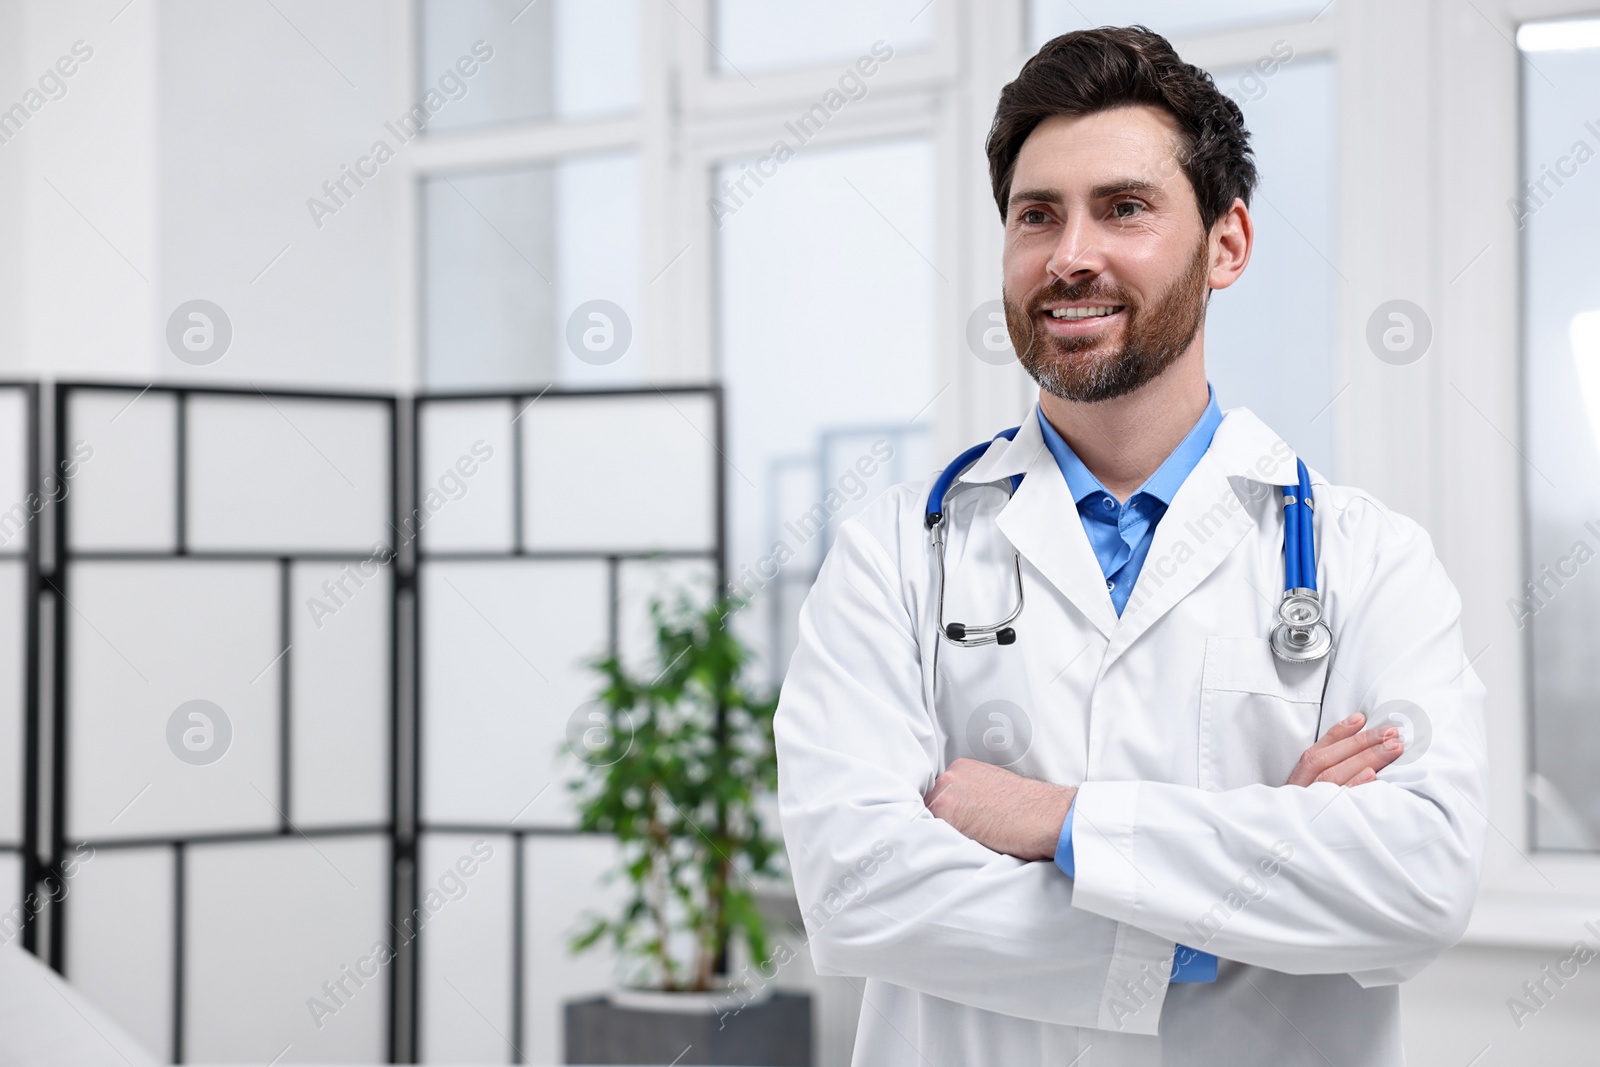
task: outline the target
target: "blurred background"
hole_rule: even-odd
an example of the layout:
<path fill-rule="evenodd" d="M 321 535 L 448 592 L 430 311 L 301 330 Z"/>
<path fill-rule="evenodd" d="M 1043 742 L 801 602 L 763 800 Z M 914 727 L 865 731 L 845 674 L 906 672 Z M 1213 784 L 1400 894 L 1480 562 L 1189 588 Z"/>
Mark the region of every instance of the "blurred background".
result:
<path fill-rule="evenodd" d="M 838 524 L 891 484 L 916 478 L 1026 413 L 1032 391 L 998 329 L 1001 234 L 982 148 L 998 91 L 1042 42 L 1074 28 L 1141 22 L 1165 34 L 1244 108 L 1261 170 L 1251 268 L 1209 305 L 1207 364 L 1222 407 L 1251 407 L 1332 480 L 1361 485 L 1426 526 L 1462 595 L 1467 649 L 1489 689 L 1493 827 L 1478 909 L 1465 941 L 1402 990 L 1409 1062 L 1426 1066 L 1594 1062 L 1600 983 L 1578 945 L 1600 952 L 1600 749 L 1593 663 L 1600 608 L 1600 134 L 1600 6 L 1575 0 L 345 0 L 0 0 L 0 903 L 5 952 L 31 951 L 66 977 L 99 1041 L 179 1062 L 559 1062 L 563 1002 L 613 985 L 612 960 L 566 949 L 583 910 L 607 899 L 613 842 L 577 831 L 562 743 L 598 685 L 586 661 L 609 651 L 646 663 L 650 596 L 726 585 L 752 601 L 735 622 L 762 685 L 782 680 L 798 610 Z M 859 983 L 812 975 L 800 936 L 775 985 L 811 995 L 814 1062 L 848 1063 Z M 402 947 L 395 932 L 435 888 L 445 902 Z M 779 885 L 767 894 L 780 928 L 793 906 Z"/>

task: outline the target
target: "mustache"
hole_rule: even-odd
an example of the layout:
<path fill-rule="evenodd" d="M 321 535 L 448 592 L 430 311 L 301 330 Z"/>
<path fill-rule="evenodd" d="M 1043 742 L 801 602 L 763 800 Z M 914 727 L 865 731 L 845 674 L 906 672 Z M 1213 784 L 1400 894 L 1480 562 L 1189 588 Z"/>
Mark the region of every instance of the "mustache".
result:
<path fill-rule="evenodd" d="M 1029 313 L 1037 313 L 1046 302 L 1075 302 L 1089 300 L 1097 300 L 1126 306 L 1132 308 L 1135 304 L 1120 286 L 1105 284 L 1101 278 L 1097 277 L 1069 285 L 1060 278 L 1056 278 L 1036 292 L 1029 302 Z"/>

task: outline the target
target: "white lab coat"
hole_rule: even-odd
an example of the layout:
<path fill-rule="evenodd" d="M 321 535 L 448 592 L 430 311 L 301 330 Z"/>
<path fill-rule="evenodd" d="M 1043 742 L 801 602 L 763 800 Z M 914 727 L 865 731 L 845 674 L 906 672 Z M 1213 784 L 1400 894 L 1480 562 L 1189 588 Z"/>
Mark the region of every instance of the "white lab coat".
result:
<path fill-rule="evenodd" d="M 1396 984 L 1415 975 L 1464 932 L 1476 890 L 1487 829 L 1483 688 L 1463 656 L 1459 599 L 1420 527 L 1361 492 L 1313 476 L 1319 585 L 1335 645 L 1325 661 L 1297 666 L 1278 662 L 1267 644 L 1283 582 L 1281 485 L 1295 481 L 1295 454 L 1247 409 L 1232 409 L 1164 516 L 1124 614 L 1117 615 L 1068 489 L 1031 413 L 1012 442 L 996 441 L 962 480 L 982 484 L 1027 472 L 1014 498 L 998 487 L 962 490 L 951 498 L 946 619 L 987 624 L 1005 616 L 1013 599 L 1012 546 L 1020 553 L 1025 602 L 1014 646 L 958 647 L 937 637 L 935 564 L 922 516 L 926 485 L 897 487 L 842 527 L 806 603 L 776 719 L 782 824 L 813 958 L 820 973 L 866 978 L 854 1063 L 872 1067 L 965 1065 L 1403 1065 Z M 1075 881 L 1049 862 L 1026 863 L 990 851 L 929 814 L 922 798 L 946 765 L 1009 739 L 999 758 L 1024 775 L 1079 787 L 1074 818 Z M 1364 787 L 1284 785 L 1299 755 L 1336 721 L 1399 699 L 1422 708 L 1406 755 Z M 1215 984 L 1167 984 L 1175 942 L 1219 956 Z"/>

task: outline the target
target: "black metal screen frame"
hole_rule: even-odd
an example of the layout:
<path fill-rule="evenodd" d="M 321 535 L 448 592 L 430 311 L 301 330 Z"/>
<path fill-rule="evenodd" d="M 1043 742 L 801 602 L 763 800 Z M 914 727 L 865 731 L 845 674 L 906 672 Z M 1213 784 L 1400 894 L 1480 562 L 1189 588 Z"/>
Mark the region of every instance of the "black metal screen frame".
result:
<path fill-rule="evenodd" d="M 391 657 L 389 684 L 389 815 L 388 822 L 299 828 L 293 825 L 291 783 L 292 673 L 290 578 L 295 562 L 360 562 L 364 557 L 355 552 L 236 550 L 192 550 L 188 543 L 188 493 L 187 412 L 190 397 L 228 397 L 378 404 L 389 417 L 388 454 L 390 463 L 386 523 L 398 529 L 399 509 L 400 401 L 392 394 L 175 385 L 132 385 L 104 382 L 63 382 L 56 385 L 54 412 L 54 462 L 69 454 L 70 404 L 73 394 L 95 392 L 129 393 L 129 406 L 147 392 L 173 396 L 175 411 L 174 483 L 176 507 L 173 550 L 78 550 L 71 548 L 69 493 L 55 504 L 52 568 L 42 575 L 40 589 L 53 598 L 52 775 L 50 856 L 45 876 L 65 879 L 68 853 L 83 845 L 94 849 L 171 848 L 173 865 L 173 932 L 171 1045 L 174 1063 L 183 1063 L 187 848 L 192 845 L 271 842 L 293 838 L 382 837 L 389 842 L 390 924 L 394 919 L 397 902 L 397 829 L 401 659 L 398 641 L 400 573 L 393 575 L 390 609 Z M 69 759 L 67 721 L 68 693 L 68 575 L 71 564 L 82 562 L 167 562 L 177 560 L 273 563 L 279 572 L 280 641 L 286 650 L 279 659 L 279 826 L 273 829 L 78 841 L 68 836 Z M 51 907 L 50 964 L 65 976 L 69 909 L 65 895 Z M 395 1062 L 399 994 L 404 990 L 391 966 L 388 975 L 387 1056 Z M 30 748 L 30 781 L 34 781 L 41 752 Z"/>
<path fill-rule="evenodd" d="M 412 501 L 421 500 L 420 440 L 421 408 L 434 403 L 501 401 L 517 411 L 512 421 L 512 539 L 510 551 L 425 551 L 420 535 L 414 545 L 412 577 L 411 627 L 417 652 L 411 659 L 415 714 L 412 718 L 411 824 L 416 830 L 410 843 L 412 901 L 421 900 L 420 865 L 415 862 L 421 833 L 491 835 L 511 838 L 514 864 L 509 927 L 511 934 L 511 1063 L 523 1064 L 525 943 L 524 863 L 526 838 L 596 836 L 575 828 L 479 823 L 427 823 L 422 820 L 422 727 L 425 710 L 422 694 L 422 592 L 416 574 L 423 562 L 534 561 L 563 562 L 604 562 L 607 574 L 607 650 L 612 655 L 618 652 L 620 608 L 620 572 L 623 562 L 671 560 L 704 560 L 712 564 L 717 592 L 727 589 L 727 509 L 725 403 L 721 384 L 607 389 L 557 389 L 480 392 L 443 392 L 418 394 L 410 404 Z M 523 445 L 521 416 L 537 401 L 590 398 L 665 398 L 702 395 L 711 401 L 713 433 L 709 442 L 713 495 L 712 544 L 706 549 L 572 550 L 530 551 L 523 548 Z M 409 971 L 411 1016 L 410 1048 L 418 1050 L 421 999 L 419 986 L 423 931 L 418 929 Z M 722 711 L 719 707 L 718 737 L 722 734 Z"/>
<path fill-rule="evenodd" d="M 25 552 L 26 580 L 23 841 L 0 850 L 22 852 L 24 895 L 46 891 L 48 944 L 42 946 L 40 909 L 24 908 L 23 946 L 37 955 L 45 947 L 51 967 L 65 975 L 70 922 L 65 885 L 75 849 L 170 849 L 174 868 L 170 1039 L 174 1063 L 184 1062 L 186 883 L 189 846 L 229 843 L 262 843 L 298 837 L 382 837 L 389 844 L 388 922 L 397 955 L 387 974 L 386 1059 L 414 1063 L 418 1052 L 421 928 L 406 936 L 403 924 L 421 898 L 418 850 L 422 833 L 495 835 L 513 841 L 511 990 L 513 1062 L 520 1062 L 525 1019 L 524 860 L 527 836 L 581 836 L 577 828 L 422 822 L 422 600 L 418 573 L 422 562 L 539 560 L 604 562 L 607 575 L 607 642 L 612 653 L 619 646 L 620 572 L 624 562 L 687 559 L 710 562 L 717 592 L 727 589 L 727 504 L 724 395 L 721 385 L 425 393 L 409 397 L 379 393 L 81 381 L 57 382 L 52 400 L 51 450 L 45 454 L 39 383 L 0 381 L 25 391 L 27 406 L 28 493 L 40 494 L 43 463 L 59 464 L 70 452 L 70 403 L 76 393 L 120 393 L 135 402 L 147 392 L 170 395 L 174 404 L 175 541 L 171 550 L 111 550 L 71 548 L 69 490 L 32 518 Z M 68 834 L 71 763 L 68 748 L 70 567 L 80 562 L 166 562 L 175 560 L 268 563 L 277 565 L 282 655 L 279 662 L 279 825 L 272 829 L 77 840 Z M 290 580 L 294 563 L 361 561 L 356 553 L 339 551 L 193 550 L 188 543 L 189 510 L 187 416 L 191 396 L 378 404 L 389 415 L 389 479 L 386 519 L 395 536 L 390 560 L 389 787 L 387 823 L 306 827 L 292 826 L 292 639 Z M 525 551 L 523 547 L 523 448 L 521 416 L 535 401 L 580 398 L 664 398 L 699 395 L 711 401 L 713 430 L 708 455 L 714 495 L 712 545 L 703 549 Z M 512 546 L 507 552 L 427 552 L 421 544 L 420 415 L 425 404 L 501 400 L 519 411 L 512 421 Z M 47 668 L 41 608 L 47 597 L 51 610 Z M 41 688 L 49 669 L 48 732 Z M 42 789 L 46 759 L 50 770 L 48 806 Z"/>

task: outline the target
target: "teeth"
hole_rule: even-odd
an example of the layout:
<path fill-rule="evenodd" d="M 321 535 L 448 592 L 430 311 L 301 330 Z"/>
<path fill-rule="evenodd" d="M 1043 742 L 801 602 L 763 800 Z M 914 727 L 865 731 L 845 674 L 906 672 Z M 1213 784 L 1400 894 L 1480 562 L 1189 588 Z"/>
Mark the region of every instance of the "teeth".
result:
<path fill-rule="evenodd" d="M 1072 307 L 1055 309 L 1050 312 L 1052 316 L 1058 319 L 1075 320 L 1091 317 L 1103 317 L 1121 309 L 1116 306 L 1103 306 L 1101 307 Z"/>

